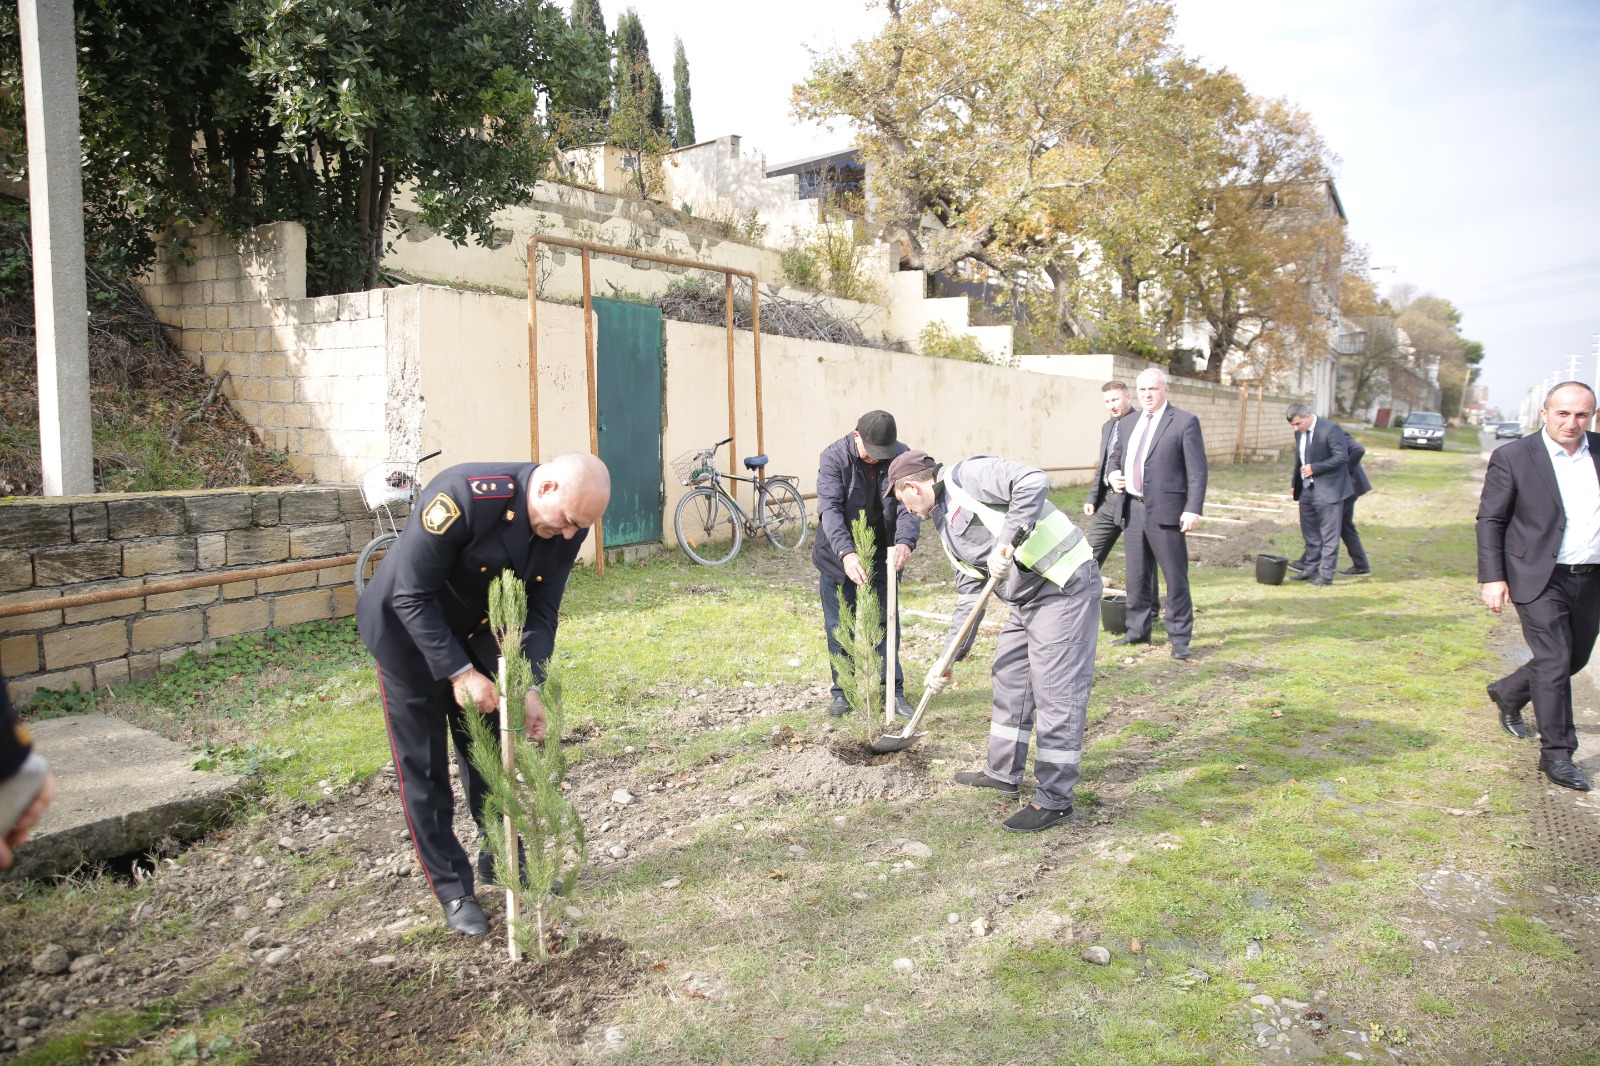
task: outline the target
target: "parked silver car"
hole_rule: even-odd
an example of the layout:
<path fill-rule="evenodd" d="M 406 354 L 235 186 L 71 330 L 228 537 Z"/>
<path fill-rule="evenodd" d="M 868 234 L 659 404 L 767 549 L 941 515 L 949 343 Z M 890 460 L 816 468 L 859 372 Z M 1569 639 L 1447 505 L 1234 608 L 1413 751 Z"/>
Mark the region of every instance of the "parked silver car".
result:
<path fill-rule="evenodd" d="M 1501 422 L 1495 426 L 1495 436 L 1496 440 L 1507 439 L 1520 439 L 1524 434 L 1523 426 L 1517 422 Z"/>
<path fill-rule="evenodd" d="M 1444 447 L 1446 428 L 1446 424 L 1441 414 L 1435 412 L 1416 411 L 1406 414 L 1399 443 L 1402 449 L 1409 447 L 1426 448 L 1442 451 Z"/>

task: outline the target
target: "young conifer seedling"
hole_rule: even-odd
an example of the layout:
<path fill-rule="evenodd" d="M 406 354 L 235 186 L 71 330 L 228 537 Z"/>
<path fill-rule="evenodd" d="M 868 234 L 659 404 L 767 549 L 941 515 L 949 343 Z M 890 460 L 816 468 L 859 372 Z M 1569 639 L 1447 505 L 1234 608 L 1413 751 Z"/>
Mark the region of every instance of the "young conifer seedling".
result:
<path fill-rule="evenodd" d="M 863 512 L 851 524 L 852 538 L 867 581 L 856 588 L 856 605 L 852 610 L 842 590 L 838 590 L 839 620 L 833 634 L 843 652 L 831 658 L 839 684 L 852 710 L 852 717 L 863 743 L 869 743 L 878 735 L 883 697 L 884 666 L 879 650 L 884 634 L 878 597 L 873 584 L 876 538 Z"/>
<path fill-rule="evenodd" d="M 511 957 L 515 962 L 529 942 L 539 959 L 548 957 L 546 916 L 552 894 L 569 895 L 586 851 L 586 840 L 578 811 L 561 790 L 568 768 L 560 740 L 565 723 L 561 682 L 548 663 L 537 697 L 544 709 L 547 726 L 543 741 L 532 741 L 525 729 L 527 695 L 535 689 L 533 668 L 522 651 L 522 633 L 527 611 L 526 585 L 507 570 L 490 585 L 490 622 L 500 647 L 501 732 L 498 738 L 481 715 L 467 715 L 471 759 L 488 787 L 484 811 L 485 849 L 494 856 L 495 883 L 508 891 L 507 923 Z M 515 919 L 519 910 L 534 913 L 533 935 Z"/>

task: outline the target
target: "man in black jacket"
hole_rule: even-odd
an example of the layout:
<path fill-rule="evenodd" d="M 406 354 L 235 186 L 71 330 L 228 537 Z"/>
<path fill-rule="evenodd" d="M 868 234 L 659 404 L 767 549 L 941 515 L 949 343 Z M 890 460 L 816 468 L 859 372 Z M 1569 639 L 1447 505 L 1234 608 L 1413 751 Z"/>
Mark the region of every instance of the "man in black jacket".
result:
<path fill-rule="evenodd" d="M 851 523 L 863 512 L 876 535 L 872 577 L 887 634 L 887 566 L 891 562 L 898 574 L 918 542 L 920 519 L 906 511 L 893 496 L 884 496 L 885 478 L 890 459 L 908 450 L 898 439 L 895 418 L 880 409 L 861 416 L 854 431 L 825 448 L 820 457 L 817 482 L 818 528 L 812 558 L 820 574 L 819 586 L 830 658 L 843 652 L 834 635 L 839 619 L 839 595 L 854 611 L 857 588 L 866 583 L 866 571 L 852 538 Z M 850 713 L 849 705 L 833 671 L 829 714 L 837 717 Z M 908 719 L 913 713 L 903 693 L 903 674 L 897 657 L 895 672 L 895 690 L 898 713 Z M 878 649 L 881 658 L 885 649 L 881 643 Z"/>
<path fill-rule="evenodd" d="M 1544 430 L 1493 451 L 1486 474 L 1476 523 L 1478 575 L 1483 603 L 1498 615 L 1507 602 L 1514 602 L 1531 658 L 1506 677 L 1487 685 L 1488 696 L 1498 709 L 1501 727 L 1520 740 L 1529 736 L 1521 711 L 1531 701 L 1541 741 L 1539 768 L 1555 785 L 1586 792 L 1590 784 L 1574 760 L 1578 740 L 1572 714 L 1571 676 L 1586 667 L 1600 629 L 1600 434 L 1586 431 L 1597 409 L 1593 389 L 1579 382 L 1563 382 L 1550 391 L 1543 406 Z"/>
<path fill-rule="evenodd" d="M 1336 571 L 1344 503 L 1352 491 L 1349 474 L 1348 436 L 1337 424 L 1317 417 L 1305 403 L 1289 405 L 1286 416 L 1296 433 L 1292 478 L 1292 496 L 1298 502 L 1304 545 L 1302 556 L 1306 564 L 1294 578 L 1316 586 L 1331 585 Z"/>
<path fill-rule="evenodd" d="M 1111 380 L 1102 385 L 1103 404 L 1110 418 L 1102 426 L 1097 466 L 1084 508 L 1084 514 L 1093 518 L 1086 532 L 1097 566 L 1102 567 L 1121 534 L 1120 522 L 1125 520 L 1126 493 L 1111 487 L 1109 460 L 1116 445 L 1120 443 L 1119 422 L 1132 408 L 1132 399 L 1127 385 L 1121 380 Z"/>
<path fill-rule="evenodd" d="M 447 739 L 452 742 L 469 809 L 481 832 L 486 785 L 467 755 L 470 742 L 464 714 L 478 712 L 497 720 L 498 700 L 494 679 L 499 651 L 488 617 L 488 587 L 506 569 L 526 582 L 528 607 L 522 649 L 540 682 L 553 650 L 561 597 L 587 531 L 602 516 L 610 496 L 610 473 L 596 456 L 571 452 L 544 463 L 463 464 L 444 470 L 427 485 L 401 536 L 377 570 L 357 604 L 358 631 L 377 660 L 381 695 L 406 819 L 421 866 L 454 931 L 473 937 L 485 934 L 489 925 L 474 895 L 474 880 L 492 877 L 488 853 L 480 851 L 475 869 L 454 831 Z M 542 739 L 547 721 L 536 690 L 528 692 L 526 727 L 530 739 Z"/>

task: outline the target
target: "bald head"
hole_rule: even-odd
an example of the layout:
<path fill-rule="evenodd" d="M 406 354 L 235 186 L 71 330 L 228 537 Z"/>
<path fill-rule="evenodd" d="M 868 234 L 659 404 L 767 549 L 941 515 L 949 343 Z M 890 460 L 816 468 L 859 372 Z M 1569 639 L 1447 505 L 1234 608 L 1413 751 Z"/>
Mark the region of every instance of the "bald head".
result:
<path fill-rule="evenodd" d="M 1574 453 L 1583 441 L 1596 409 L 1595 394 L 1590 387 L 1580 382 L 1570 381 L 1559 384 L 1548 393 L 1542 410 L 1546 433 L 1570 454 Z"/>
<path fill-rule="evenodd" d="M 1166 401 L 1169 390 L 1167 374 L 1158 367 L 1150 367 L 1140 372 L 1136 380 L 1136 386 L 1141 408 L 1147 412 L 1153 412 L 1162 406 Z"/>
<path fill-rule="evenodd" d="M 611 482 L 609 472 L 603 461 L 589 453 L 571 452 L 562 454 L 538 466 L 528 490 L 529 521 L 532 532 L 540 537 L 569 539 L 580 531 L 592 527 L 602 516 L 610 500 Z"/>

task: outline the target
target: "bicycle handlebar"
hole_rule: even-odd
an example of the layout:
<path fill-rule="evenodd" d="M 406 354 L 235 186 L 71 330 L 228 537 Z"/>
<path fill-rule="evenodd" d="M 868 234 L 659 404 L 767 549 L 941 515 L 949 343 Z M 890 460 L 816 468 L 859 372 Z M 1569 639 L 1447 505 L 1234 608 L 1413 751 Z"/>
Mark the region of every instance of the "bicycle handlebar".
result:
<path fill-rule="evenodd" d="M 417 466 L 436 457 L 442 454 L 442 449 L 437 449 L 421 457 L 417 461 Z"/>
<path fill-rule="evenodd" d="M 733 438 L 729 437 L 719 442 L 712 447 L 715 448 L 719 448 L 723 446 L 732 442 Z"/>

